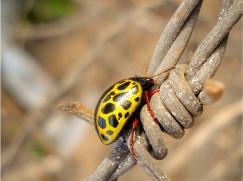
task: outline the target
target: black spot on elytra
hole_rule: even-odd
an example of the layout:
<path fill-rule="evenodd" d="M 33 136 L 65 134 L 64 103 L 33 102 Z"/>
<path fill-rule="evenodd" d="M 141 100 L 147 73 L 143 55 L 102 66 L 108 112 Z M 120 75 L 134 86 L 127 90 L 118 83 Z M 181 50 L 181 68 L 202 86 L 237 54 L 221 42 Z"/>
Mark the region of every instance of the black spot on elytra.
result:
<path fill-rule="evenodd" d="M 120 103 L 122 107 L 126 110 L 128 110 L 131 106 L 131 102 L 129 100 L 125 100 Z"/>
<path fill-rule="evenodd" d="M 121 84 L 123 83 L 126 82 L 126 80 L 122 80 L 117 83 Z"/>
<path fill-rule="evenodd" d="M 113 133 L 113 131 L 109 130 L 106 132 L 108 135 L 112 135 Z"/>
<path fill-rule="evenodd" d="M 101 134 L 101 138 L 106 141 L 109 141 L 109 138 L 103 134 Z"/>
<path fill-rule="evenodd" d="M 107 114 L 114 111 L 115 107 L 115 105 L 111 103 L 107 103 L 102 109 L 101 111 L 105 114 Z"/>
<path fill-rule="evenodd" d="M 115 91 L 114 93 L 113 91 L 111 92 L 107 95 L 103 101 L 103 102 L 107 102 L 111 97 L 115 95 Z"/>
<path fill-rule="evenodd" d="M 113 99 L 116 103 L 117 102 L 123 99 L 123 98 L 126 93 L 127 92 L 122 92 L 117 94 L 113 97 Z"/>
<path fill-rule="evenodd" d="M 115 128 L 116 128 L 118 124 L 118 120 L 117 120 L 115 115 L 112 115 L 108 117 L 108 121 L 111 126 Z"/>
<path fill-rule="evenodd" d="M 132 93 L 135 94 L 138 92 L 138 85 L 136 85 L 132 87 Z"/>
<path fill-rule="evenodd" d="M 100 126 L 103 130 L 106 126 L 106 123 L 104 119 L 103 118 L 99 116 L 98 118 L 98 122 L 99 128 Z"/>
<path fill-rule="evenodd" d="M 129 112 L 128 111 L 125 115 L 125 119 L 126 118 L 129 116 Z"/>
<path fill-rule="evenodd" d="M 122 113 L 120 111 L 118 114 L 119 118 L 123 117 L 122 116 Z"/>
<path fill-rule="evenodd" d="M 140 98 L 138 96 L 137 98 L 136 96 L 135 101 L 138 102 Z"/>
<path fill-rule="evenodd" d="M 130 82 L 127 82 L 123 83 L 116 88 L 119 90 L 123 90 L 127 88 L 129 86 Z"/>

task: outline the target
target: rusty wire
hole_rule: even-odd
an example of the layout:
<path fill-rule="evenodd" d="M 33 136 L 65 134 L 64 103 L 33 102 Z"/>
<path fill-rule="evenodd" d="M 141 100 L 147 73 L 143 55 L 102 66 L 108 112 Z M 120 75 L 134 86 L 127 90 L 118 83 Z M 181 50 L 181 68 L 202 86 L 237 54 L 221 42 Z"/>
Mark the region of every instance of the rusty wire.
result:
<path fill-rule="evenodd" d="M 220 64 L 222 59 L 227 42 L 229 32 L 233 26 L 240 18 L 242 14 L 240 6 L 240 0 L 230 1 L 232 0 L 224 0 L 223 5 L 216 24 L 198 47 L 194 54 L 191 62 L 189 66 L 185 65 L 178 65 L 171 71 L 167 80 L 163 82 L 160 88 L 160 92 L 154 95 L 151 99 L 151 106 L 164 132 L 175 138 L 181 138 L 184 134 L 184 129 L 189 128 L 194 125 L 194 118 L 202 113 L 203 109 L 202 105 L 212 103 L 217 100 L 222 93 L 223 89 L 222 85 L 212 80 L 205 81 L 213 76 Z M 142 109 L 140 116 L 145 133 L 140 134 L 136 132 L 136 141 L 134 146 L 138 156 L 138 161 L 136 162 L 129 153 L 127 146 L 129 149 L 130 134 L 129 130 L 125 135 L 126 141 L 121 137 L 114 145 L 112 151 L 91 176 L 85 180 L 115 180 L 137 163 L 147 172 L 156 180 L 169 180 L 155 163 L 155 159 L 163 159 L 167 153 L 167 148 L 163 140 L 161 129 L 158 125 L 154 123 L 146 105 Z M 148 72 L 149 75 L 155 74 L 171 67 L 175 66 L 184 50 L 190 37 L 191 32 L 196 21 L 202 1 L 198 0 L 184 0 L 173 16 L 162 34 L 160 39 L 156 47 Z M 206 89 L 210 83 L 214 90 Z M 158 83 L 165 79 L 165 76 L 157 80 Z M 153 148 L 148 150 L 149 145 Z"/>

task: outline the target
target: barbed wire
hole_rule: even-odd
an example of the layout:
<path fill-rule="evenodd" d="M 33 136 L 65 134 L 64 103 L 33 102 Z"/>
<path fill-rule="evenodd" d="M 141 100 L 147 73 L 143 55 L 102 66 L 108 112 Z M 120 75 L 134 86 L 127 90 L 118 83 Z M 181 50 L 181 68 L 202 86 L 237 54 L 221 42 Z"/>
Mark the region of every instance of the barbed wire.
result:
<path fill-rule="evenodd" d="M 142 108 L 140 116 L 144 131 L 143 133 L 135 132 L 136 138 L 134 147 L 138 157 L 137 161 L 131 156 L 128 147 L 130 150 L 130 138 L 131 134 L 130 130 L 113 145 L 112 151 L 104 160 L 93 174 L 86 179 L 90 181 L 95 180 L 115 180 L 137 163 L 140 166 L 156 180 L 169 180 L 155 163 L 156 159 L 163 159 L 167 153 L 167 148 L 164 142 L 160 126 L 163 128 L 163 131 L 175 138 L 181 138 L 184 134 L 184 130 L 193 126 L 194 118 L 202 113 L 204 104 L 210 104 L 219 99 L 222 94 L 224 88 L 222 84 L 213 80 L 209 80 L 215 73 L 221 62 L 227 42 L 228 34 L 235 23 L 242 17 L 241 0 L 224 0 L 223 5 L 216 24 L 198 47 L 193 56 L 189 66 L 185 65 L 176 65 L 180 58 L 187 44 L 199 13 L 202 1 L 200 0 L 184 0 L 177 10 L 164 30 L 156 47 L 148 71 L 148 75 L 152 75 L 175 66 L 169 75 L 165 81 L 166 75 L 156 80 L 158 84 L 162 83 L 160 87 L 160 92 L 152 96 L 151 101 L 151 107 L 160 125 L 154 123 L 146 105 Z M 68 110 L 70 105 L 62 108 Z M 72 105 L 79 105 L 79 103 L 75 103 Z"/>
<path fill-rule="evenodd" d="M 185 128 L 192 126 L 193 120 L 193 117 L 201 113 L 201 104 L 208 104 L 213 102 L 218 99 L 223 89 L 222 85 L 214 81 L 208 81 L 203 88 L 203 85 L 206 80 L 213 76 L 221 61 L 227 41 L 229 31 L 242 15 L 241 4 L 241 0 L 235 0 L 231 6 L 232 0 L 224 0 L 222 9 L 219 20 L 209 34 L 198 47 L 189 66 L 177 66 L 170 74 L 167 80 L 163 82 L 167 75 L 155 80 L 159 83 L 158 84 L 162 83 L 160 95 L 156 93 L 151 99 L 151 105 L 153 110 L 156 114 L 157 118 L 164 121 L 159 121 L 164 129 L 163 131 L 175 138 L 181 138 L 184 134 L 184 127 L 181 127 L 180 118 L 175 117 L 181 115 L 168 110 L 169 104 L 178 106 L 186 112 L 181 114 L 192 118 L 192 121 L 184 124 Z M 136 132 L 137 137 L 134 147 L 140 159 L 136 162 L 130 154 L 129 147 L 130 135 L 129 131 L 114 144 L 111 152 L 104 160 L 93 174 L 85 180 L 115 180 L 137 163 L 147 172 L 156 180 L 167 180 L 163 172 L 155 164 L 156 159 L 161 159 L 165 157 L 168 152 L 163 140 L 161 131 L 158 125 L 153 124 L 145 106 L 141 114 L 143 125 L 145 132 L 140 135 Z M 156 48 L 148 71 L 148 75 L 156 74 L 176 65 L 187 44 L 197 19 L 201 6 L 202 0 L 184 0 L 175 13 L 162 34 L 159 42 Z M 14 146 L 10 147 L 13 152 L 10 156 L 5 165 L 13 163 L 20 149 L 27 139 L 29 134 L 44 120 L 49 116 L 51 110 L 63 95 L 64 95 L 79 81 L 78 76 L 95 58 L 100 51 L 102 46 L 120 32 L 120 27 L 126 27 L 127 23 L 122 20 L 112 32 L 107 32 L 107 36 L 101 40 L 94 52 L 92 51 L 86 58 L 88 63 L 80 66 L 80 63 L 74 64 L 71 68 L 64 77 L 60 90 L 56 97 L 52 99 L 45 105 L 41 109 L 35 110 L 27 118 L 29 125 L 24 130 L 24 134 L 18 138 L 17 145 L 14 141 Z M 75 114 L 90 123 L 93 123 L 93 111 L 88 109 L 78 103 L 67 104 L 59 108 L 64 109 Z M 171 103 L 172 100 L 163 98 L 164 91 L 173 92 L 171 98 L 178 102 Z M 143 9 L 148 9 L 155 6 L 159 2 L 155 1 Z M 136 19 L 137 13 L 131 11 L 133 19 Z M 197 109 L 194 111 L 193 101 L 196 101 Z M 151 143 L 153 151 L 147 149 Z M 187 95 L 192 96 L 192 100 L 188 100 Z M 150 134 L 149 144 L 145 137 L 149 137 Z M 168 107 L 162 107 L 161 104 L 166 104 Z M 186 91 L 181 95 L 181 89 Z M 153 138 L 152 133 L 158 136 Z M 181 121 L 189 120 L 183 118 Z M 96 55 L 91 56 L 92 52 Z M 178 84 L 174 83 L 177 79 Z M 179 104 L 181 101 L 183 105 Z"/>
<path fill-rule="evenodd" d="M 39 107 L 33 110 L 25 116 L 26 123 L 23 127 L 23 130 L 13 140 L 11 144 L 5 149 L 4 154 L 5 155 L 4 160 L 2 160 L 1 170 L 4 175 L 6 169 L 12 167 L 15 161 L 22 149 L 25 144 L 31 136 L 32 133 L 40 128 L 51 115 L 54 107 L 58 104 L 58 102 L 70 92 L 70 90 L 73 90 L 84 77 L 82 75 L 88 68 L 88 67 L 94 63 L 97 57 L 102 51 L 105 44 L 109 43 L 113 40 L 115 36 L 124 31 L 131 21 L 135 20 L 144 12 L 154 7 L 157 7 L 162 2 L 158 1 L 153 1 L 140 8 L 132 8 L 126 15 L 122 15 L 112 27 L 110 31 L 106 31 L 105 33 L 100 35 L 100 40 L 85 56 L 76 60 L 64 74 L 61 79 L 59 85 L 56 85 L 57 93 L 50 92 L 51 96 L 47 98 L 47 102 Z M 93 115 L 88 111 L 83 113 L 88 116 L 90 119 Z M 84 26 L 87 21 L 82 21 L 80 26 Z M 84 120 L 90 120 L 85 117 Z M 91 19 L 88 20 L 91 21 Z"/>

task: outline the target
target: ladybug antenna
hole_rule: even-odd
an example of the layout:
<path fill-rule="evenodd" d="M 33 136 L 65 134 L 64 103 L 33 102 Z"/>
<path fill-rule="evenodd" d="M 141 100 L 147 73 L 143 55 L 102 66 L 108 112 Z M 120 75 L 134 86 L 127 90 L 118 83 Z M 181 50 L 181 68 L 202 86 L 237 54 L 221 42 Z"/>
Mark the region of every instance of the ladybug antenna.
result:
<path fill-rule="evenodd" d="M 166 73 L 171 70 L 175 68 L 173 67 L 175 66 L 171 67 L 165 70 L 164 71 L 157 74 L 151 76 L 151 78 L 153 78 Z"/>

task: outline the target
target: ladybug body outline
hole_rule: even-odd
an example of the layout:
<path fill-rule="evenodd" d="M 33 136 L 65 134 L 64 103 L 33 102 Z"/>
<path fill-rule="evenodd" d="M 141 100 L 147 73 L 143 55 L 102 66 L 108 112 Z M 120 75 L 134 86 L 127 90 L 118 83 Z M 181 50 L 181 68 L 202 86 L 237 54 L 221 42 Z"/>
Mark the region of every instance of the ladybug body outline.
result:
<path fill-rule="evenodd" d="M 116 141 L 120 137 L 121 133 L 127 124 L 133 121 L 131 119 L 137 110 L 137 108 L 141 106 L 144 91 L 150 90 L 154 84 L 154 80 L 149 77 L 131 77 L 131 78 L 121 80 L 121 81 L 117 82 L 110 87 L 103 93 L 98 102 L 95 111 L 95 127 L 99 137 L 103 144 L 107 145 L 112 143 Z"/>

